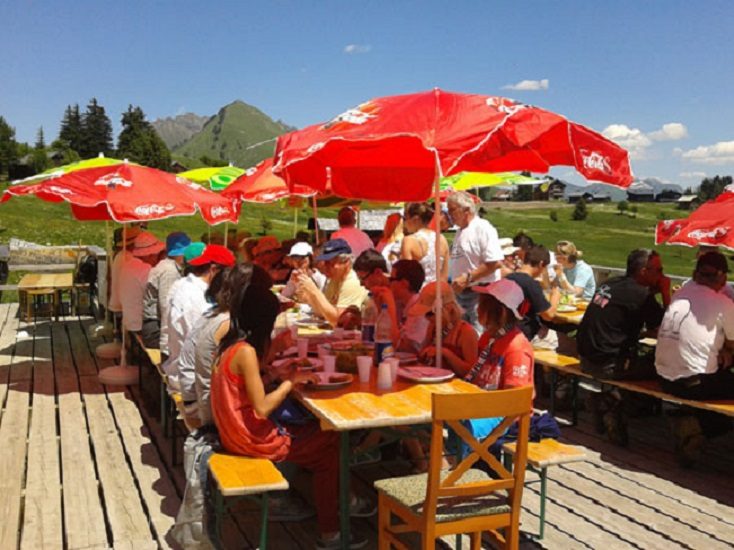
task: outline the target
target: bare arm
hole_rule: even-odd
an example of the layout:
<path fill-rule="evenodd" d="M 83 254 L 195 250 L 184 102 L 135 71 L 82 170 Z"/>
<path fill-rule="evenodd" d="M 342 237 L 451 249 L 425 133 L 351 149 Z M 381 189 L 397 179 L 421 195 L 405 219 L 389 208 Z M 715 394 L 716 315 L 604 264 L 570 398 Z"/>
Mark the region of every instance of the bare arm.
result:
<path fill-rule="evenodd" d="M 558 304 L 561 296 L 560 291 L 558 287 L 553 287 L 550 294 L 550 299 L 549 299 L 551 306 L 550 308 L 544 311 L 539 314 L 542 319 L 547 321 L 551 321 L 555 317 L 557 309 Z"/>

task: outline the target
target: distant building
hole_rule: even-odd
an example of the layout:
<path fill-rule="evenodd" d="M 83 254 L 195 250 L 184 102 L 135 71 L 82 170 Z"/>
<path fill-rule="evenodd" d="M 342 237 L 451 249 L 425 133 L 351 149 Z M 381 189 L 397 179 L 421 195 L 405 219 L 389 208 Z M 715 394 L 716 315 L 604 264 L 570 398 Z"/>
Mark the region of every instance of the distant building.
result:
<path fill-rule="evenodd" d="M 656 202 L 677 202 L 682 196 L 682 192 L 678 189 L 668 188 L 664 189 L 657 194 L 655 198 Z"/>
<path fill-rule="evenodd" d="M 490 200 L 493 201 L 507 201 L 511 200 L 512 196 L 512 192 L 508 190 L 503 189 L 499 190 L 493 194 Z"/>
<path fill-rule="evenodd" d="M 569 193 L 567 196 L 567 203 L 577 203 L 582 197 L 586 203 L 594 203 L 611 202 L 611 196 L 609 193 L 597 191 L 597 192 L 588 191 L 582 192 L 578 191 L 578 192 Z"/>
<path fill-rule="evenodd" d="M 187 171 L 189 169 L 188 168 L 176 160 L 172 160 L 171 162 L 169 171 L 175 174 L 176 174 Z"/>
<path fill-rule="evenodd" d="M 566 183 L 559 180 L 555 180 L 547 185 L 540 185 L 534 186 L 533 195 L 533 201 L 562 200 L 564 196 L 566 187 Z"/>
<path fill-rule="evenodd" d="M 630 202 L 655 202 L 655 192 L 652 186 L 642 182 L 635 182 L 627 189 L 627 200 Z"/>
<path fill-rule="evenodd" d="M 701 201 L 697 195 L 683 195 L 675 201 L 677 203 L 677 207 L 682 210 L 693 210 L 699 206 Z"/>

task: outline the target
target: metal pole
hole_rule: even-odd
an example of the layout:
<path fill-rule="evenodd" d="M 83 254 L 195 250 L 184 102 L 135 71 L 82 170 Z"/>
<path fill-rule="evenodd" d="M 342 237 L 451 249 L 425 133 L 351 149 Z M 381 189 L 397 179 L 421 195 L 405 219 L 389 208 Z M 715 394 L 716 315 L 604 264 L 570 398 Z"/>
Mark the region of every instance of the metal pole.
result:
<path fill-rule="evenodd" d="M 436 348 L 435 365 L 438 368 L 442 368 L 442 281 L 441 273 L 442 259 L 440 254 L 441 232 L 441 226 L 440 222 L 441 216 L 440 191 L 441 167 L 437 151 L 434 150 L 435 160 L 436 164 L 434 186 L 435 199 L 434 210 L 435 240 L 436 273 L 437 279 L 437 290 L 435 300 L 435 307 L 436 313 L 434 317 L 435 321 L 435 344 Z"/>

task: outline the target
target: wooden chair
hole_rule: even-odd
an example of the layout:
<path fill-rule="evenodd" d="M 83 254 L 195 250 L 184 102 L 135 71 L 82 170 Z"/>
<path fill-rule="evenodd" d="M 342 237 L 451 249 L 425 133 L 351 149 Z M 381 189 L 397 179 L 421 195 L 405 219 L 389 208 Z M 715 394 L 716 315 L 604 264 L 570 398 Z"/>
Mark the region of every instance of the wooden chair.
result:
<path fill-rule="evenodd" d="M 470 533 L 472 549 L 480 549 L 482 532 L 487 531 L 499 546 L 512 549 L 518 548 L 521 502 L 526 465 L 530 417 L 532 413 L 532 386 L 522 388 L 475 394 L 432 394 L 432 428 L 429 473 L 425 474 L 375 481 L 378 492 L 378 548 L 384 550 L 392 547 L 407 549 L 407 545 L 398 538 L 401 533 L 421 532 L 423 549 L 434 549 L 436 537 L 453 534 Z M 515 421 L 519 422 L 518 442 L 514 456 L 512 472 L 506 469 L 488 449 Z M 443 433 L 444 423 L 469 447 L 470 453 L 451 471 L 440 471 L 444 447 Z M 460 421 L 486 417 L 504 417 L 501 423 L 482 441 L 478 441 Z M 484 471 L 471 467 L 482 459 L 497 476 L 494 480 Z M 397 516 L 402 523 L 392 524 L 392 515 Z"/>

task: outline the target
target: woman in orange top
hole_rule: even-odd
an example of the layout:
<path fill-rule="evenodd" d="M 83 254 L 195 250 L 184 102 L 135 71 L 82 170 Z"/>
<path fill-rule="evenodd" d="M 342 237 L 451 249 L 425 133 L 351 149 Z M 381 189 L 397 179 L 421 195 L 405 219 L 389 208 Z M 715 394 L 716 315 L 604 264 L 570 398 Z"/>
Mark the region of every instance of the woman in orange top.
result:
<path fill-rule="evenodd" d="M 252 278 L 253 266 L 246 264 L 235 267 L 227 282 L 235 288 L 230 305 L 230 329 L 221 342 L 218 357 L 212 371 L 211 390 L 212 412 L 219 432 L 221 443 L 228 452 L 247 456 L 267 458 L 277 462 L 285 460 L 295 463 L 313 472 L 314 496 L 318 523 L 322 536 L 319 546 L 330 547 L 330 542 L 338 536 L 338 436 L 333 432 L 322 432 L 316 422 L 280 427 L 268 418 L 297 384 L 309 381 L 314 375 L 295 371 L 288 372 L 276 388 L 267 394 L 260 369 L 269 352 L 271 332 L 279 309 L 279 301 L 269 289 Z"/>

